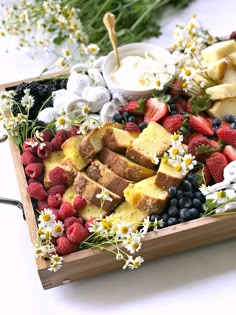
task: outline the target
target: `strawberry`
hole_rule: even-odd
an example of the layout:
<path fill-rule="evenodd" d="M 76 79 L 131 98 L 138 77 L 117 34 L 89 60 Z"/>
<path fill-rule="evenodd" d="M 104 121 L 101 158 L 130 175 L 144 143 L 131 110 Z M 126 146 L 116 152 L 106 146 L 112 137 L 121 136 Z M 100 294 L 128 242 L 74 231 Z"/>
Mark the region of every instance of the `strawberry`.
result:
<path fill-rule="evenodd" d="M 174 99 L 174 104 L 175 102 L 177 112 L 179 113 L 186 112 L 186 101 L 183 99 L 179 97 L 178 97 Z"/>
<path fill-rule="evenodd" d="M 140 133 L 140 129 L 137 125 L 136 123 L 132 122 L 127 122 L 125 125 L 124 130 L 129 132 L 133 132 Z"/>
<path fill-rule="evenodd" d="M 223 153 L 226 158 L 227 158 L 228 162 L 235 161 L 236 159 L 236 148 L 234 148 L 230 145 L 226 145 L 222 153 Z"/>
<path fill-rule="evenodd" d="M 205 159 L 212 153 L 208 151 L 211 149 L 211 145 L 210 140 L 206 137 L 200 135 L 195 137 L 189 141 L 188 148 L 188 153 L 189 153 L 195 156 L 197 161 L 201 162 L 205 162 Z M 205 148 L 204 152 L 200 153 L 198 151 L 202 149 Z"/>
<path fill-rule="evenodd" d="M 205 165 L 195 173 L 197 175 L 198 181 L 198 185 L 201 186 L 202 184 L 209 185 L 212 177 L 209 169 L 207 166 L 208 165 Z"/>
<path fill-rule="evenodd" d="M 206 164 L 208 167 L 210 171 L 212 176 L 216 183 L 223 181 L 224 177 L 223 175 L 224 169 L 227 165 L 228 163 L 226 158 L 222 153 L 218 152 L 216 152 L 206 159 Z"/>
<path fill-rule="evenodd" d="M 220 151 L 221 150 L 221 146 L 220 145 L 217 141 L 210 139 L 209 139 L 211 147 L 215 148 L 216 151 Z"/>
<path fill-rule="evenodd" d="M 167 104 L 158 100 L 157 98 L 149 98 L 147 101 L 145 106 L 144 119 L 145 122 L 148 123 L 151 121 L 159 122 L 162 119 L 169 113 Z"/>
<path fill-rule="evenodd" d="M 125 112 L 128 112 L 134 114 L 139 115 L 143 114 L 145 105 L 145 100 L 143 99 L 138 99 L 140 100 L 131 101 L 122 107 L 119 111 L 120 115 L 121 114 Z"/>
<path fill-rule="evenodd" d="M 190 114 L 192 114 L 191 105 L 190 100 L 191 102 L 191 98 L 187 101 L 186 106 L 186 107 L 185 111 Z"/>
<path fill-rule="evenodd" d="M 189 119 L 189 123 L 191 127 L 194 131 L 198 132 L 204 135 L 208 135 L 210 136 L 214 135 L 214 131 L 212 130 L 212 126 L 210 122 L 208 121 L 204 115 L 199 115 L 197 116 L 190 116 Z"/>
<path fill-rule="evenodd" d="M 182 124 L 185 119 L 183 115 L 179 114 L 174 114 L 176 115 L 170 115 L 165 118 L 162 123 L 162 125 L 165 129 L 171 133 L 173 133 L 179 130 L 182 125 Z"/>
<path fill-rule="evenodd" d="M 169 94 L 172 96 L 178 96 L 183 91 L 182 89 L 182 85 L 181 81 L 175 81 L 173 85 L 169 90 Z"/>
<path fill-rule="evenodd" d="M 228 128 L 225 129 L 221 128 L 217 130 L 217 136 L 228 144 L 234 147 L 235 149 L 236 147 L 236 129 L 232 129 Z"/>

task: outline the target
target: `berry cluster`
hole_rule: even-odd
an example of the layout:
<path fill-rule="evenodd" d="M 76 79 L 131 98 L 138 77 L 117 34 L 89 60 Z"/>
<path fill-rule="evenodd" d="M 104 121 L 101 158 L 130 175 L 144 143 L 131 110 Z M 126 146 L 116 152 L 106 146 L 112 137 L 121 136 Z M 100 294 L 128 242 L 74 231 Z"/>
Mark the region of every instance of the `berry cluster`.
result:
<path fill-rule="evenodd" d="M 177 189 L 175 186 L 169 188 L 168 191 L 170 198 L 167 206 L 165 210 L 162 214 L 152 214 L 149 221 L 154 222 L 156 218 L 158 220 L 163 220 L 163 227 L 170 226 L 187 221 L 199 218 L 203 213 L 203 208 L 202 206 L 205 201 L 205 198 L 198 188 L 197 182 L 197 178 L 193 173 L 189 173 L 186 178 Z"/>

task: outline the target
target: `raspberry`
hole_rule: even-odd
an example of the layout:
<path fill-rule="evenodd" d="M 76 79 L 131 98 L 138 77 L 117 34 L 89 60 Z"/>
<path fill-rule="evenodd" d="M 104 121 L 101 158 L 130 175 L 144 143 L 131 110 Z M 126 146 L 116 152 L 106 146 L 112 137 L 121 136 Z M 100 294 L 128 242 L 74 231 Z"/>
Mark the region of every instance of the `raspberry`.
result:
<path fill-rule="evenodd" d="M 55 216 L 55 221 L 58 221 L 60 219 L 59 210 L 51 207 L 48 208 L 53 212 L 53 213 Z"/>
<path fill-rule="evenodd" d="M 47 198 L 48 204 L 48 205 L 51 209 L 51 207 L 54 208 L 59 208 L 61 206 L 62 202 L 62 198 L 61 194 L 58 193 L 54 195 L 48 195 L 48 200 Z"/>
<path fill-rule="evenodd" d="M 83 219 L 79 217 L 79 218 L 72 216 L 70 217 L 69 217 L 64 220 L 64 224 L 65 228 L 66 229 L 74 223 L 79 223 L 83 225 Z"/>
<path fill-rule="evenodd" d="M 44 165 L 41 163 L 31 163 L 27 165 L 25 169 L 25 172 L 27 176 L 34 179 L 38 177 L 42 172 L 44 168 Z"/>
<path fill-rule="evenodd" d="M 41 132 L 41 136 L 45 142 L 50 142 L 52 138 L 53 134 L 52 136 L 52 131 L 50 130 L 45 130 Z"/>
<path fill-rule="evenodd" d="M 36 155 L 37 154 L 37 150 L 38 142 L 35 138 L 26 138 L 26 139 L 23 144 L 23 150 L 25 151 L 29 151 L 34 154 Z"/>
<path fill-rule="evenodd" d="M 59 211 L 60 218 L 64 220 L 65 219 L 71 216 L 74 216 L 76 214 L 76 210 L 75 210 L 70 202 L 64 201 L 61 205 Z"/>
<path fill-rule="evenodd" d="M 56 151 L 61 149 L 61 144 L 57 138 L 56 137 L 52 139 L 50 143 L 51 143 L 52 147 L 52 151 Z"/>
<path fill-rule="evenodd" d="M 90 218 L 90 219 L 86 221 L 85 226 L 85 228 L 89 229 L 96 219 L 97 218 L 94 217 Z"/>
<path fill-rule="evenodd" d="M 50 142 L 42 142 L 44 143 L 40 143 L 37 148 L 37 154 L 40 158 L 44 159 L 48 158 L 48 157 L 52 151 L 52 146 Z"/>
<path fill-rule="evenodd" d="M 135 132 L 140 133 L 140 130 L 138 126 L 133 122 L 127 122 L 125 125 L 124 130 L 128 131 L 129 132 Z"/>
<path fill-rule="evenodd" d="M 78 211 L 84 209 L 86 207 L 87 203 L 86 199 L 84 197 L 80 196 L 76 196 L 76 198 L 74 200 L 73 204 L 74 208 Z"/>
<path fill-rule="evenodd" d="M 76 251 L 77 250 L 77 246 L 76 244 L 71 242 L 67 237 L 63 236 L 62 236 L 57 239 L 56 253 L 60 255 L 64 255 L 72 253 Z"/>
<path fill-rule="evenodd" d="M 38 182 L 32 182 L 34 183 L 30 183 L 27 188 L 27 191 L 31 197 L 36 199 L 39 200 L 43 200 L 47 199 L 47 193 L 44 188 L 42 184 Z"/>
<path fill-rule="evenodd" d="M 66 189 L 67 188 L 63 185 L 55 185 L 53 186 L 47 191 L 48 195 L 54 195 L 58 193 L 62 195 L 63 195 Z"/>
<path fill-rule="evenodd" d="M 75 135 L 76 135 L 76 133 L 74 129 L 72 128 L 70 129 L 68 129 L 67 132 L 69 138 Z"/>
<path fill-rule="evenodd" d="M 37 204 L 37 208 L 39 211 L 43 211 L 45 208 L 49 208 L 47 200 L 38 200 Z"/>
<path fill-rule="evenodd" d="M 60 167 L 58 166 L 56 167 L 48 173 L 49 180 L 54 184 L 57 185 L 62 184 L 66 184 L 68 180 L 68 177 L 65 171 Z"/>
<path fill-rule="evenodd" d="M 26 166 L 27 165 L 31 163 L 36 163 L 41 161 L 41 160 L 33 155 L 32 152 L 28 151 L 26 151 L 22 153 L 21 158 L 21 163 Z"/>
<path fill-rule="evenodd" d="M 71 226 L 70 225 L 66 231 L 67 238 L 72 242 L 75 243 L 80 243 L 84 241 L 89 235 L 89 231 L 82 225 L 79 223 L 73 223 Z"/>
<path fill-rule="evenodd" d="M 52 149 L 54 151 L 59 150 L 61 149 L 61 145 L 67 140 L 68 136 L 67 132 L 64 130 L 61 130 L 57 131 L 57 132 L 55 136 L 51 141 Z"/>

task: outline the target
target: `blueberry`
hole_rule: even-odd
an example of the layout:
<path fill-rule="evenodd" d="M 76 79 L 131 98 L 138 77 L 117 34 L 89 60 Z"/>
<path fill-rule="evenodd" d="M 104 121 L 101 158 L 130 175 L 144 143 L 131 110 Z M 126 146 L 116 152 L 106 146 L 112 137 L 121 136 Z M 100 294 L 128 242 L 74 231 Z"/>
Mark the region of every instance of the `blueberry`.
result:
<path fill-rule="evenodd" d="M 190 216 L 191 214 L 191 219 L 194 219 L 199 218 L 199 210 L 195 208 L 190 208 L 189 211 Z"/>
<path fill-rule="evenodd" d="M 178 199 L 174 198 L 171 198 L 169 202 L 169 206 L 172 207 L 177 207 L 178 203 Z"/>
<path fill-rule="evenodd" d="M 176 111 L 176 105 L 173 103 L 169 105 L 170 111 L 173 112 L 171 111 Z"/>
<path fill-rule="evenodd" d="M 175 196 L 177 192 L 177 188 L 174 186 L 172 186 L 168 188 L 168 194 L 172 197 L 174 197 Z"/>
<path fill-rule="evenodd" d="M 192 189 L 192 185 L 188 180 L 184 180 L 182 183 L 181 188 L 184 189 L 182 190 L 186 192 L 187 191 L 191 191 Z"/>
<path fill-rule="evenodd" d="M 218 128 L 221 124 L 221 119 L 218 118 L 214 118 L 212 121 L 212 125 L 214 126 L 218 126 Z"/>
<path fill-rule="evenodd" d="M 134 122 L 135 123 L 137 119 L 136 118 L 135 116 L 129 116 L 128 118 L 128 122 Z"/>
<path fill-rule="evenodd" d="M 189 213 L 189 209 L 185 208 L 182 208 L 179 213 L 181 220 L 182 218 L 185 222 L 186 221 L 191 219 L 191 213 Z"/>
<path fill-rule="evenodd" d="M 196 191 L 195 194 L 195 198 L 199 199 L 203 204 L 205 201 L 205 197 L 200 191 Z"/>
<path fill-rule="evenodd" d="M 170 218 L 169 217 L 167 213 L 163 213 L 162 216 L 163 221 L 168 222 L 166 221 Z"/>
<path fill-rule="evenodd" d="M 122 117 L 119 113 L 115 113 L 113 117 L 113 120 L 118 123 L 122 123 Z"/>
<path fill-rule="evenodd" d="M 186 191 L 188 192 L 183 192 L 183 197 L 187 197 L 191 199 L 195 198 L 194 197 L 194 193 L 191 191 Z"/>
<path fill-rule="evenodd" d="M 196 175 L 192 174 L 194 173 L 189 173 L 186 177 L 186 178 L 191 184 L 196 185 L 197 183 L 197 179 Z"/>
<path fill-rule="evenodd" d="M 150 217 L 150 221 L 153 222 L 156 220 L 154 219 L 158 220 L 158 221 L 162 219 L 161 215 L 157 214 L 151 214 Z"/>
<path fill-rule="evenodd" d="M 129 117 L 131 116 L 129 112 L 123 112 L 121 116 L 122 116 L 122 120 L 125 122 L 127 122 Z"/>
<path fill-rule="evenodd" d="M 178 223 L 177 219 L 174 217 L 170 217 L 167 222 L 168 227 L 169 226 L 174 225 Z"/>
<path fill-rule="evenodd" d="M 178 223 L 183 223 L 185 221 L 181 218 L 178 218 Z"/>
<path fill-rule="evenodd" d="M 235 121 L 231 123 L 230 128 L 232 129 L 236 129 L 236 121 Z"/>
<path fill-rule="evenodd" d="M 193 207 L 198 209 L 202 209 L 202 204 L 200 200 L 196 198 L 195 197 L 192 201 L 192 205 Z"/>
<path fill-rule="evenodd" d="M 179 201 L 179 206 L 182 208 L 188 208 L 192 207 L 192 202 L 190 198 L 186 197 L 182 197 Z"/>
<path fill-rule="evenodd" d="M 179 213 L 179 211 L 177 207 L 171 206 L 173 207 L 169 207 L 167 211 L 169 216 L 172 217 L 177 217 Z"/>
<path fill-rule="evenodd" d="M 225 121 L 231 123 L 235 122 L 234 121 L 234 116 L 230 114 L 228 114 L 224 116 Z"/>
<path fill-rule="evenodd" d="M 173 115 L 177 114 L 177 111 L 171 111 L 170 114 Z"/>
<path fill-rule="evenodd" d="M 146 128 L 148 124 L 147 123 L 143 121 L 144 122 L 139 123 L 139 125 L 138 125 L 141 131 L 142 131 Z"/>
<path fill-rule="evenodd" d="M 179 189 L 176 194 L 177 198 L 179 199 L 183 197 L 183 191 Z"/>
<path fill-rule="evenodd" d="M 213 129 L 214 134 L 216 134 L 216 133 L 219 128 L 219 126 L 213 126 L 212 131 Z"/>

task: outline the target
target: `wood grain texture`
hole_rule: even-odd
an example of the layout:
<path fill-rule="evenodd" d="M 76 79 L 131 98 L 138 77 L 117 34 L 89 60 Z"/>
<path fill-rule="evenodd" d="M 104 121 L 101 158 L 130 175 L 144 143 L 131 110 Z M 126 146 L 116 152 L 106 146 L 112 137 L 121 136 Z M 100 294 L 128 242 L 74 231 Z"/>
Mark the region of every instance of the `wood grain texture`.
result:
<path fill-rule="evenodd" d="M 215 243 L 219 241 L 236 237 L 236 213 L 231 214 L 206 217 L 183 223 L 162 229 L 157 233 L 153 232 L 149 232 L 143 240 L 142 249 L 138 254 L 143 256 L 145 261 L 155 259 L 159 257 L 173 254 L 209 244 Z M 47 289 L 62 285 L 67 281 L 73 282 L 117 269 L 121 269 L 123 263 L 115 260 L 115 256 L 105 251 L 88 249 L 64 256 L 64 260 L 63 267 L 58 271 L 54 273 L 47 270 L 49 262 L 43 259 L 37 259 L 36 261 L 38 272 L 43 288 Z M 32 243 L 35 244 L 37 237 L 37 227 L 36 220 L 30 197 L 26 191 L 27 183 L 23 167 L 20 160 L 20 155 L 18 149 L 13 142 L 9 139 L 12 156 L 24 208 L 27 225 Z M 0 86 L 0 90 L 16 85 L 23 81 L 6 84 Z M 25 81 L 32 81 L 31 78 Z M 58 76 L 63 73 L 57 73 Z"/>

